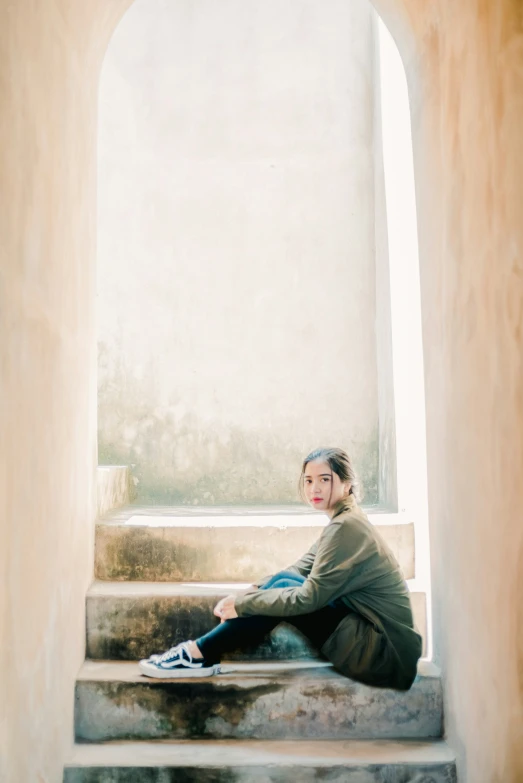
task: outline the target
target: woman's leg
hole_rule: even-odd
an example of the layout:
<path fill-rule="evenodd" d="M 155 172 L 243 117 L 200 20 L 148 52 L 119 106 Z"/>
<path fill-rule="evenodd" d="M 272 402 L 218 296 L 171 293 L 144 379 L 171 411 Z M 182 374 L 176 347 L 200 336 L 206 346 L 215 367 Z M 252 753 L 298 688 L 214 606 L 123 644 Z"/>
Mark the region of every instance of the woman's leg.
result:
<path fill-rule="evenodd" d="M 254 646 L 260 643 L 267 634 L 283 620 L 279 617 L 255 615 L 253 616 L 237 618 L 225 621 L 195 641 L 205 660 L 212 664 L 219 662 L 223 653 L 236 649 L 248 646 Z M 262 585 L 260 589 L 295 587 L 303 583 L 306 579 L 289 572 L 279 572 Z"/>
<path fill-rule="evenodd" d="M 284 618 L 286 622 L 292 625 L 308 638 L 316 649 L 320 650 L 341 621 L 350 611 L 340 602 L 332 603 L 313 613 L 305 615 L 291 616 Z"/>
<path fill-rule="evenodd" d="M 345 617 L 349 610 L 341 605 L 329 605 L 313 613 L 305 615 L 280 617 L 263 616 L 259 615 L 228 620 L 222 623 L 210 632 L 195 641 L 205 660 L 210 664 L 218 663 L 223 653 L 248 646 L 254 646 L 260 643 L 267 634 L 283 621 L 295 627 L 308 638 L 316 649 L 320 650 L 339 623 Z M 281 587 L 290 586 L 281 584 Z"/>
<path fill-rule="evenodd" d="M 295 587 L 301 585 L 306 581 L 305 577 L 290 571 L 280 571 L 272 576 L 260 586 L 260 589 L 269 589 L 273 587 Z M 287 584 L 279 584 L 283 579 Z"/>
<path fill-rule="evenodd" d="M 144 675 L 157 678 L 197 676 L 209 676 L 215 672 L 216 666 L 224 652 L 259 643 L 265 635 L 283 620 L 293 625 L 311 640 L 317 648 L 321 648 L 348 610 L 339 604 L 330 604 L 317 612 L 306 615 L 286 617 L 254 616 L 227 620 L 194 642 L 186 642 L 173 648 L 160 656 L 153 656 L 139 662 L 140 671 Z M 300 584 L 305 580 L 292 574 L 281 573 L 270 578 L 260 589 L 293 587 Z M 198 657 L 198 649 L 203 657 Z M 196 655 L 192 648 L 196 646 Z"/>

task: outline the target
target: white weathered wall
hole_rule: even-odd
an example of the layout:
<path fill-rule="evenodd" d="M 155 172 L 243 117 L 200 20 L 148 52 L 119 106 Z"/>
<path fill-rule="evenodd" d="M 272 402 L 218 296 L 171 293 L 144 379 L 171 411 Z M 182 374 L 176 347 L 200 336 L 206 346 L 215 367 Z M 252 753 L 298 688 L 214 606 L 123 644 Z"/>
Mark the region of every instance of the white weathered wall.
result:
<path fill-rule="evenodd" d="M 379 17 L 375 16 L 374 29 L 374 103 L 373 111 L 374 123 L 373 135 L 374 141 L 374 204 L 376 315 L 376 336 L 378 388 L 379 441 L 378 445 L 379 465 L 378 492 L 381 505 L 395 511 L 398 511 L 398 497 L 396 451 L 396 431 L 391 316 L 391 291 L 388 224 L 384 169 L 382 113 L 381 108 L 382 95 L 380 70 L 381 64 Z"/>
<path fill-rule="evenodd" d="M 343 445 L 353 454 L 368 503 L 377 501 L 378 463 L 378 418 L 375 323 L 372 9 L 367 0 L 312 0 L 283 4 L 273 0 L 178 0 L 137 0 L 119 25 L 106 54 L 100 89 L 99 194 L 99 434 L 100 462 L 133 464 L 139 500 L 198 502 L 295 501 L 299 461 L 318 445 Z"/>

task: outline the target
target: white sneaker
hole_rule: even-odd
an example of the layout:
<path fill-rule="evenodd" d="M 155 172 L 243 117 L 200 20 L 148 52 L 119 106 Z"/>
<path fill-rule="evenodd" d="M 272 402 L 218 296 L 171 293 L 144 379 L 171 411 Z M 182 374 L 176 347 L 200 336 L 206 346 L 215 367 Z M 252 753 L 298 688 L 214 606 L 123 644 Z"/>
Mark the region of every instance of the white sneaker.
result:
<path fill-rule="evenodd" d="M 220 664 L 210 665 L 202 658 L 193 658 L 188 649 L 188 642 L 184 642 L 170 649 L 161 655 L 153 655 L 139 662 L 139 671 L 146 676 L 156 678 L 185 678 L 208 677 L 220 672 Z"/>

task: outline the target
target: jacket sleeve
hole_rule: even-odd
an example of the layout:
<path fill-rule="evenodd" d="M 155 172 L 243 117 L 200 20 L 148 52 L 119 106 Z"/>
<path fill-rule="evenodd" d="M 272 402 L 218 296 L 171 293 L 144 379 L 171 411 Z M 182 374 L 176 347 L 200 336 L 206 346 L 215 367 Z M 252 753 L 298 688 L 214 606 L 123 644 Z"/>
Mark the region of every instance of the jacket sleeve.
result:
<path fill-rule="evenodd" d="M 319 543 L 319 540 L 314 543 L 309 551 L 293 564 L 286 567 L 282 570 L 307 578 L 311 571 L 316 555 Z M 273 574 L 265 576 L 261 579 L 257 580 L 256 585 L 259 587 L 268 581 L 273 575 Z"/>
<path fill-rule="evenodd" d="M 316 611 L 346 592 L 350 578 L 350 570 L 370 556 L 374 544 L 365 527 L 342 520 L 335 520 L 326 527 L 316 545 L 315 557 L 305 582 L 297 588 L 276 588 L 254 591 L 236 598 L 235 607 L 238 616 L 264 615 L 281 617 L 306 614 Z M 296 564 L 298 572 L 304 575 L 309 563 L 310 552 Z"/>
<path fill-rule="evenodd" d="M 321 539 L 320 539 L 314 543 L 309 551 L 303 555 L 300 559 L 293 564 L 282 570 L 289 572 L 294 573 L 303 577 L 307 578 L 311 572 L 316 558 L 319 545 Z"/>

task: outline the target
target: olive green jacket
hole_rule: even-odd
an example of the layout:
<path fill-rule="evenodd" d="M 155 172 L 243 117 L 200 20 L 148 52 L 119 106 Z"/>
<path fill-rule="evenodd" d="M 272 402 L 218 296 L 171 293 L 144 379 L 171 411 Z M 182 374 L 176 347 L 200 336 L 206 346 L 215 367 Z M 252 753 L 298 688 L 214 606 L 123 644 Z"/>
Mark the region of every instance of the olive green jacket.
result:
<path fill-rule="evenodd" d="M 312 613 L 340 598 L 349 611 L 320 650 L 343 675 L 370 685 L 405 690 L 409 689 L 415 677 L 422 648 L 422 639 L 414 629 L 409 593 L 399 566 L 393 554 L 351 496 L 335 505 L 333 517 L 318 540 L 300 560 L 285 569 L 305 577 L 305 583 L 295 588 L 273 588 L 248 592 L 236 598 L 235 607 L 238 616 L 263 615 L 285 617 Z"/>

